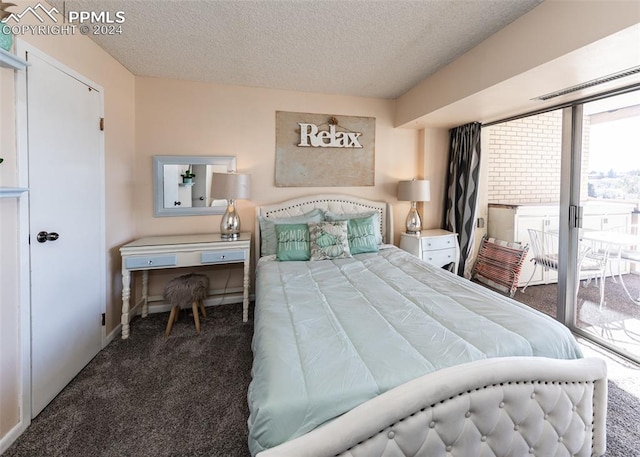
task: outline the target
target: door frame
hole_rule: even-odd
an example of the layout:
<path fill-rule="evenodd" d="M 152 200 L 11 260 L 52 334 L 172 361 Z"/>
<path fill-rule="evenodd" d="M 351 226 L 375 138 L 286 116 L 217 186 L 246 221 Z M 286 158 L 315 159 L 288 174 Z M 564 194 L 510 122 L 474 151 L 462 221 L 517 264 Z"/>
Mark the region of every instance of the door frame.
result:
<path fill-rule="evenodd" d="M 20 391 L 20 421 L 17 428 L 17 437 L 31 424 L 31 318 L 30 243 L 29 196 L 27 191 L 27 198 L 19 198 L 19 250 L 20 264 L 19 268 L 20 332 L 20 353 L 19 357 L 21 370 Z M 28 139 L 27 94 L 27 71 L 16 72 L 15 88 L 16 102 L 16 145 L 18 176 L 18 186 L 29 188 L 28 163 L 29 158 Z M 102 279 L 100 284 L 101 312 L 106 313 L 106 199 L 105 176 L 105 151 L 103 135 L 99 145 L 99 195 L 95 197 L 99 220 L 99 233 L 96 234 L 100 253 L 100 275 Z M 104 117 L 104 91 L 102 87 L 28 43 L 21 39 L 16 39 L 15 47 L 17 55 L 27 60 L 27 55 L 32 54 L 70 76 L 98 91 L 100 95 L 99 102 L 100 117 Z M 106 346 L 106 328 L 103 324 L 101 332 L 101 349 Z"/>

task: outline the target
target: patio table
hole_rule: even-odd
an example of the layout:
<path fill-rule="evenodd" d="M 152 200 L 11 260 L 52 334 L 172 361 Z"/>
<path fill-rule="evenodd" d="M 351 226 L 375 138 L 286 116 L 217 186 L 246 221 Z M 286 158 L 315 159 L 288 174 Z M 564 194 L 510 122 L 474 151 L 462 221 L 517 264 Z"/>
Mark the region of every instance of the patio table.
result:
<path fill-rule="evenodd" d="M 631 301 L 636 304 L 640 304 L 640 298 L 633 298 L 628 290 L 623 278 L 620 267 L 620 262 L 624 261 L 634 263 L 640 263 L 640 251 L 636 251 L 635 247 L 640 246 L 640 235 L 605 230 L 601 231 L 597 230 L 594 231 L 584 230 L 581 235 L 581 239 L 588 241 L 597 242 L 609 245 L 609 262 L 612 258 L 612 255 L 616 255 L 618 262 L 618 267 L 617 276 L 625 292 Z M 623 256 L 623 252 L 626 254 Z"/>

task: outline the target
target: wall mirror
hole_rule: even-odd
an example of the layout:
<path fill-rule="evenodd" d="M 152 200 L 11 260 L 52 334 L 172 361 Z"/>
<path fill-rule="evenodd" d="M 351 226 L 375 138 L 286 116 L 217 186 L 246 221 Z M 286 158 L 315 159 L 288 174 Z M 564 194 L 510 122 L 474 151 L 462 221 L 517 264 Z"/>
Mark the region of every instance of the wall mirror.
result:
<path fill-rule="evenodd" d="M 209 196 L 210 192 L 213 172 L 230 172 L 236 170 L 236 158 L 232 156 L 153 156 L 154 178 L 154 216 L 182 216 L 224 214 L 227 204 L 226 200 L 214 200 Z"/>

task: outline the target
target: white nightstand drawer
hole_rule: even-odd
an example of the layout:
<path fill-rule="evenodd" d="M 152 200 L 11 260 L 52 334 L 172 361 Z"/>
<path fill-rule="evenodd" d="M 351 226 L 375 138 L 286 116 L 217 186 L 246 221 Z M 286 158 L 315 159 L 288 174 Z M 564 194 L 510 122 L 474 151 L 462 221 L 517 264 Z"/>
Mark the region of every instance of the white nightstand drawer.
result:
<path fill-rule="evenodd" d="M 201 253 L 201 263 L 205 264 L 216 263 L 224 263 L 244 261 L 245 257 L 245 250 L 238 250 L 236 251 L 215 251 L 205 252 Z"/>
<path fill-rule="evenodd" d="M 421 239 L 422 249 L 424 251 L 429 251 L 445 249 L 450 248 L 455 248 L 456 244 L 456 235 L 446 235 L 448 236 L 426 237 Z"/>
<path fill-rule="evenodd" d="M 443 267 L 449 264 L 453 263 L 454 267 L 454 271 L 457 271 L 459 259 L 459 249 L 457 239 L 457 234 L 441 229 L 428 229 L 423 231 L 418 235 L 402 233 L 401 237 L 400 248 L 406 251 L 428 263 L 437 267 Z"/>
<path fill-rule="evenodd" d="M 422 259 L 428 263 L 438 266 L 442 266 L 456 261 L 456 248 L 450 249 L 442 249 L 434 251 L 422 251 Z"/>
<path fill-rule="evenodd" d="M 125 258 L 125 267 L 128 269 L 137 269 L 161 267 L 173 266 L 177 265 L 177 255 L 165 255 L 163 256 L 147 256 L 129 257 Z"/>

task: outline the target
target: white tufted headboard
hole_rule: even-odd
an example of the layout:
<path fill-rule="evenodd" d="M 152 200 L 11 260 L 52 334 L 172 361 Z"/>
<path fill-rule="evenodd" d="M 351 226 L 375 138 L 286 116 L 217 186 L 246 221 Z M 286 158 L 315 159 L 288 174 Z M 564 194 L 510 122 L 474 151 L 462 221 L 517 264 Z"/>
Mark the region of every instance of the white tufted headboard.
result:
<path fill-rule="evenodd" d="M 351 214 L 377 210 L 380 215 L 381 232 L 384 243 L 393 243 L 393 218 L 391 205 L 386 202 L 369 200 L 359 197 L 343 194 L 321 194 L 295 198 L 271 205 L 260 206 L 256 208 L 256 215 L 268 218 L 282 218 L 302 215 L 316 208 L 342 214 Z M 258 256 L 260 252 L 260 227 L 258 222 L 256 226 L 255 249 Z"/>

